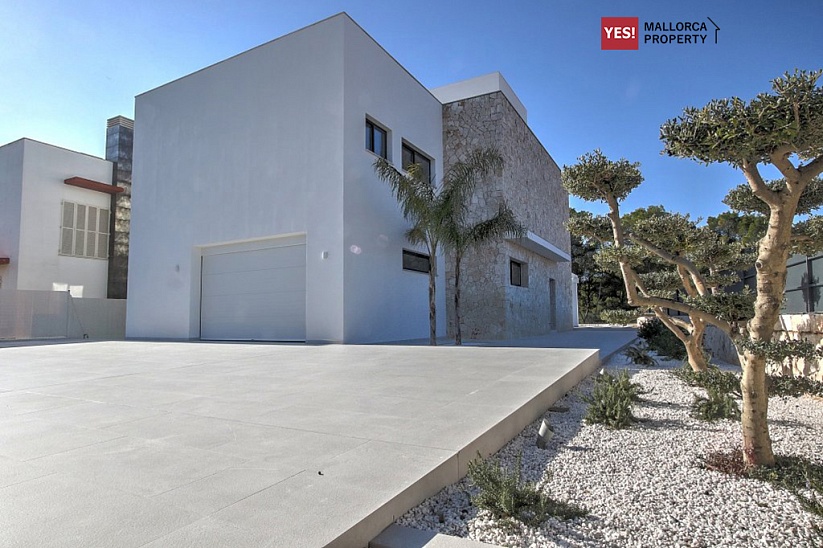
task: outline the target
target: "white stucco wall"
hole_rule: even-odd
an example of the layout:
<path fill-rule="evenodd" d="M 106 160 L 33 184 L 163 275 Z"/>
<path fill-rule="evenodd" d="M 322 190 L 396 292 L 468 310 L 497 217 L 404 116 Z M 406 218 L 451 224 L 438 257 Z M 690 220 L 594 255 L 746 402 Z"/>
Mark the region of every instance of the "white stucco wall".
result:
<path fill-rule="evenodd" d="M 393 129 L 393 156 L 399 161 L 402 136 L 432 156 L 438 169 L 441 148 L 441 105 L 343 13 L 138 96 L 136 105 L 127 337 L 199 338 L 200 257 L 203 246 L 305 233 L 307 260 L 306 338 L 311 341 L 369 342 L 428 336 L 427 276 L 401 271 L 403 232 L 407 226 L 388 187 L 377 179 L 371 166 L 374 156 L 364 149 L 364 126 L 366 113 Z"/>
<path fill-rule="evenodd" d="M 13 281 L 7 284 L 5 275 L 3 288 L 26 290 L 51 290 L 54 283 L 83 287 L 83 297 L 106 298 L 108 261 L 104 259 L 59 256 L 60 230 L 63 200 L 110 210 L 111 200 L 109 194 L 65 185 L 63 180 L 76 176 L 107 184 L 111 184 L 112 164 L 102 159 L 27 139 L 23 139 L 4 147 L 1 156 L 7 152 L 18 159 L 4 162 L 13 168 L 0 170 L 7 174 L 19 169 L 16 185 L 19 189 L 18 216 L 11 212 L 11 222 L 4 219 L 3 224 L 17 224 L 19 232 L 18 247 L 10 265 L 16 272 L 8 277 Z M 0 213 L 4 218 L 7 209 L 13 209 L 13 199 L 7 205 L 4 194 Z"/>
<path fill-rule="evenodd" d="M 402 249 L 415 249 L 403 236 L 410 224 L 403 220 L 401 211 L 388 184 L 377 179 L 372 165 L 377 156 L 365 149 L 364 128 L 367 115 L 389 131 L 389 159 L 400 168 L 402 141 L 406 140 L 433 159 L 432 168 L 438 181 L 441 177 L 442 155 L 442 104 L 352 21 L 345 17 L 345 214 L 345 311 L 346 341 L 351 342 L 371 342 L 429 337 L 428 278 L 426 274 L 402 270 Z M 445 335 L 445 279 L 442 256 L 437 258 L 438 334 Z"/>
<path fill-rule="evenodd" d="M 23 155 L 24 142 L 22 139 L 0 147 L 0 256 L 10 258 L 10 265 L 0 265 L 0 277 L 2 281 L 0 288 L 11 289 L 17 289 L 17 271 L 19 263 L 19 236 L 22 187 Z"/>

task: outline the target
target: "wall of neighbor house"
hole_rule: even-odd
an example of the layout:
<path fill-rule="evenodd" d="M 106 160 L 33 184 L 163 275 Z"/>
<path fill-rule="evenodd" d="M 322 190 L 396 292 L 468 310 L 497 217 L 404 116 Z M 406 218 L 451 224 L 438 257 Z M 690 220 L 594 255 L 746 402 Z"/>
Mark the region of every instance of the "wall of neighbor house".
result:
<path fill-rule="evenodd" d="M 11 289 L 17 289 L 17 272 L 19 260 L 19 235 L 22 188 L 21 184 L 22 180 L 24 139 L 0 147 L 0 256 L 10 258 L 10 263 L 6 265 L 0 265 L 0 288 Z"/>
<path fill-rule="evenodd" d="M 343 340 L 343 211 L 343 146 L 343 37 L 345 18 L 338 15 L 136 97 L 127 326 L 127 337 L 197 338 L 199 334 L 200 257 L 197 246 L 302 232 L 307 233 L 307 337 L 312 340 Z"/>
<path fill-rule="evenodd" d="M 62 200 L 105 209 L 110 209 L 110 194 L 65 185 L 63 180 L 76 176 L 107 184 L 111 184 L 112 164 L 106 160 L 30 140 L 24 139 L 24 149 L 20 233 L 20 244 L 17 289 L 40 290 L 51 290 L 54 283 L 83 286 L 83 297 L 106 298 L 108 261 L 104 259 L 59 256 L 62 209 Z"/>
<path fill-rule="evenodd" d="M 109 254 L 108 297 L 114 299 L 125 299 L 127 295 L 127 285 L 129 241 L 133 152 L 133 121 L 120 116 L 108 120 L 106 135 L 106 159 L 114 163 L 114 184 L 125 191 L 111 196 L 111 209 L 112 213 Z"/>
<path fill-rule="evenodd" d="M 564 226 L 568 218 L 568 195 L 561 185 L 559 168 L 501 91 L 444 104 L 444 159 L 446 167 L 464 158 L 475 148 L 495 146 L 504 158 L 504 169 L 479 187 L 473 198 L 473 205 L 479 213 L 489 216 L 496 211 L 501 199 L 505 199 L 517 217 L 529 230 L 565 252 L 570 254 L 570 237 Z M 563 330 L 572 328 L 572 288 L 570 263 L 551 261 L 510 242 L 496 242 L 482 247 L 468 255 L 461 270 L 463 332 L 466 337 L 483 338 L 510 338 L 544 334 L 550 330 L 549 294 L 549 279 L 556 279 L 556 329 Z M 511 258 L 528 263 L 528 287 L 510 286 L 509 262 Z M 451 261 L 447 261 L 447 275 L 450 281 L 447 299 L 450 327 L 454 316 L 451 294 L 454 277 Z"/>
<path fill-rule="evenodd" d="M 429 337 L 428 274 L 402 270 L 402 249 L 424 249 L 411 246 L 405 238 L 405 232 L 411 225 L 403 219 L 401 210 L 388 185 L 376 177 L 373 166 L 377 156 L 365 149 L 365 120 L 367 116 L 389 131 L 389 159 L 399 168 L 401 164 L 401 147 L 404 139 L 432 158 L 436 179 L 440 180 L 442 164 L 442 105 L 418 82 L 352 21 L 347 19 L 345 57 L 345 230 L 343 246 L 345 257 L 345 321 L 347 342 L 374 342 Z M 438 257 L 437 273 L 438 334 L 445 334 L 445 293 L 442 257 Z"/>

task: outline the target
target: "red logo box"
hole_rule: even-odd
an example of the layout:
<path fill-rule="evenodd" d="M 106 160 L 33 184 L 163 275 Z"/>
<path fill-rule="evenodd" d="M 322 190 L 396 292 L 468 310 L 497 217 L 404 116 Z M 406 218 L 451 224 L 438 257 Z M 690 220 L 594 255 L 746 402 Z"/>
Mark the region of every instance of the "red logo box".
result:
<path fill-rule="evenodd" d="M 638 50 L 639 46 L 639 17 L 601 17 L 601 50 Z"/>

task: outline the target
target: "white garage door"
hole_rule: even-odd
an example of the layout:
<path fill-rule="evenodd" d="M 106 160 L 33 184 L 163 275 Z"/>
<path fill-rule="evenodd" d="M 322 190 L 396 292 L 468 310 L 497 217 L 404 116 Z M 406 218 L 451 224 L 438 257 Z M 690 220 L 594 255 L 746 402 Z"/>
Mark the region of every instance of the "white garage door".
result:
<path fill-rule="evenodd" d="M 201 339 L 215 340 L 305 341 L 306 279 L 306 244 L 277 247 L 203 255 L 202 270 L 201 309 Z"/>

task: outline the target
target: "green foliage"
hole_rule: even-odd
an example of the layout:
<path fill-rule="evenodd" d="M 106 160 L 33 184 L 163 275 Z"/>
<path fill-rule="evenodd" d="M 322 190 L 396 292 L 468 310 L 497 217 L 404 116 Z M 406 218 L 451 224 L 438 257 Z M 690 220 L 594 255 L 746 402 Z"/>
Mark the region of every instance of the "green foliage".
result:
<path fill-rule="evenodd" d="M 639 384 L 631 382 L 629 375 L 626 371 L 622 371 L 617 377 L 605 372 L 596 377 L 594 387 L 591 395 L 582 397 L 583 401 L 589 404 L 584 420 L 589 424 L 602 424 L 611 429 L 622 429 L 627 428 L 636 421 L 631 412 L 632 403 L 640 399 L 641 389 Z"/>
<path fill-rule="evenodd" d="M 601 215 L 595 215 L 587 211 L 578 211 L 572 208 L 570 210 L 569 220 L 565 225 L 571 234 L 588 238 L 593 239 L 599 242 L 612 242 L 612 227 L 608 218 Z"/>
<path fill-rule="evenodd" d="M 769 215 L 770 209 L 768 205 L 755 195 L 751 187 L 747 184 L 741 184 L 731 189 L 722 201 L 733 210 L 751 214 L 761 215 L 764 220 Z M 803 192 L 797 205 L 796 215 L 808 214 L 817 209 L 823 204 L 823 182 L 819 177 L 811 180 Z M 784 178 L 767 182 L 766 187 L 775 192 L 786 192 L 787 182 Z"/>
<path fill-rule="evenodd" d="M 617 273 L 620 273 L 620 262 L 623 261 L 635 267 L 643 266 L 648 256 L 647 252 L 638 246 L 628 245 L 618 248 L 612 245 L 603 245 L 594 257 L 596 263 L 605 270 Z"/>
<path fill-rule="evenodd" d="M 599 149 L 578 158 L 578 164 L 571 166 L 564 166 L 561 177 L 563 185 L 569 193 L 587 201 L 596 201 L 607 202 L 610 198 L 619 201 L 625 199 L 631 191 L 642 183 L 643 178 L 639 170 L 639 163 L 631 163 L 624 159 L 612 161 L 605 157 Z"/>
<path fill-rule="evenodd" d="M 605 323 L 616 325 L 629 325 L 635 323 L 639 315 L 639 311 L 637 309 L 629 310 L 616 309 L 614 310 L 605 310 L 600 313 L 600 317 Z"/>
<path fill-rule="evenodd" d="M 685 359 L 687 355 L 684 345 L 659 319 L 653 318 L 642 323 L 638 330 L 638 336 L 645 340 L 650 350 L 660 355 L 668 357 L 675 360 Z"/>
<path fill-rule="evenodd" d="M 708 397 L 705 397 L 696 395 L 691 407 L 691 416 L 707 422 L 715 422 L 722 419 L 733 420 L 739 420 L 741 416 L 740 408 L 736 400 L 732 396 L 727 393 L 722 393 L 714 389 L 707 390 Z"/>
<path fill-rule="evenodd" d="M 754 317 L 754 304 L 756 295 L 747 288 L 743 288 L 743 291 L 731 293 L 720 292 L 694 297 L 684 297 L 684 302 L 693 306 L 716 317 L 729 322 L 741 322 L 746 321 Z"/>
<path fill-rule="evenodd" d="M 762 341 L 750 339 L 744 339 L 736 342 L 738 349 L 749 352 L 756 355 L 765 357 L 768 362 L 774 364 L 781 364 L 788 359 L 797 359 L 814 360 L 823 357 L 823 347 L 818 348 L 814 343 L 804 340 Z"/>
<path fill-rule="evenodd" d="M 811 215 L 806 219 L 794 224 L 792 231 L 792 251 L 799 254 L 812 255 L 823 251 L 823 216 L 817 215 Z"/>
<path fill-rule="evenodd" d="M 623 354 L 632 361 L 632 363 L 649 367 L 658 365 L 657 361 L 649 352 L 649 348 L 635 345 L 624 350 Z"/>
<path fill-rule="evenodd" d="M 601 269 L 594 260 L 595 253 L 599 250 L 600 244 L 595 240 L 578 236 L 572 236 L 571 240 L 572 248 L 572 272 L 578 276 L 578 298 L 580 318 L 581 323 L 600 323 L 600 313 L 605 310 L 620 309 L 628 309 L 625 294 L 625 287 L 621 278 L 613 273 Z"/>
<path fill-rule="evenodd" d="M 774 396 L 785 397 L 785 396 L 798 397 L 805 395 L 813 395 L 823 397 L 823 382 L 814 380 L 806 377 L 780 376 L 778 375 L 767 375 L 767 387 L 770 396 Z"/>
<path fill-rule="evenodd" d="M 660 132 L 666 154 L 677 157 L 692 158 L 703 163 L 727 162 L 738 167 L 747 161 L 758 162 L 769 162 L 771 153 L 779 147 L 784 147 L 804 158 L 820 155 L 823 151 L 823 91 L 816 84 L 822 71 L 809 72 L 796 70 L 793 74 L 787 73 L 771 82 L 773 93 L 761 93 L 749 102 L 737 98 L 712 100 L 703 108 L 687 107 L 679 118 L 669 120 L 662 125 Z"/>
<path fill-rule="evenodd" d="M 472 503 L 478 507 L 489 511 L 498 519 L 515 519 L 532 526 L 538 526 L 550 516 L 555 516 L 565 520 L 585 516 L 587 511 L 572 504 L 554 500 L 543 492 L 533 483 L 523 481 L 521 477 L 522 455 L 518 455 L 514 469 L 508 471 L 495 459 L 483 459 L 478 452 L 478 458 L 468 463 L 468 475 L 473 484 L 479 488 L 479 493 L 472 498 Z"/>
<path fill-rule="evenodd" d="M 748 247 L 755 246 L 760 239 L 765 235 L 767 227 L 767 220 L 763 215 L 742 214 L 738 212 L 727 211 L 722 213 L 716 217 L 707 217 L 707 227 L 724 237 L 730 242 L 738 242 Z"/>
<path fill-rule="evenodd" d="M 663 269 L 639 274 L 639 278 L 648 289 L 652 290 L 676 290 L 682 288 L 682 280 L 675 270 L 669 269 Z"/>
<path fill-rule="evenodd" d="M 711 393 L 715 393 L 721 395 L 733 395 L 739 398 L 741 397 L 740 377 L 735 373 L 721 370 L 716 366 L 710 365 L 706 371 L 694 371 L 686 363 L 682 368 L 671 370 L 671 374 L 689 386 L 702 388 Z"/>

